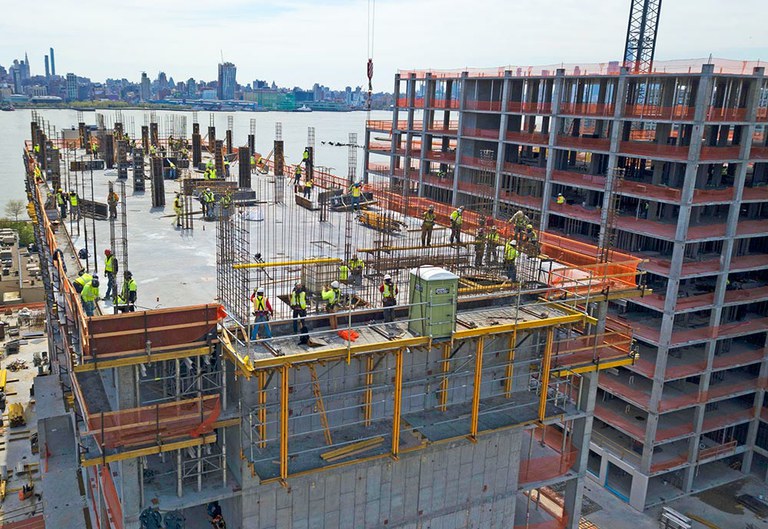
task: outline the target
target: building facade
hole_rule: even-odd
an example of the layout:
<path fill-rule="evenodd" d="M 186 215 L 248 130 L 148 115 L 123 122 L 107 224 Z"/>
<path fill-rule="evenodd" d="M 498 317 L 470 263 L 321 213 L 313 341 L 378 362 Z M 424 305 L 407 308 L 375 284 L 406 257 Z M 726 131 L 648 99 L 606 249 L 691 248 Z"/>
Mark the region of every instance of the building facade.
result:
<path fill-rule="evenodd" d="M 366 132 L 365 175 L 368 182 L 379 182 L 404 195 L 425 197 L 477 209 L 502 220 L 521 209 L 541 228 L 643 257 L 650 296 L 610 303 L 609 315 L 631 325 L 640 348 L 639 361 L 600 376 L 589 462 L 590 473 L 601 485 L 640 510 L 682 495 L 709 488 L 752 473 L 765 480 L 768 467 L 768 411 L 764 396 L 767 372 L 768 299 L 768 82 L 758 64 L 720 61 L 711 65 L 657 64 L 653 74 L 631 74 L 615 65 L 545 69 L 503 68 L 491 71 L 400 72 L 395 79 L 395 100 L 392 121 L 369 121 Z"/>
<path fill-rule="evenodd" d="M 235 100 L 236 78 L 236 66 L 230 62 L 226 62 L 218 65 L 218 82 L 217 95 L 219 100 Z"/>

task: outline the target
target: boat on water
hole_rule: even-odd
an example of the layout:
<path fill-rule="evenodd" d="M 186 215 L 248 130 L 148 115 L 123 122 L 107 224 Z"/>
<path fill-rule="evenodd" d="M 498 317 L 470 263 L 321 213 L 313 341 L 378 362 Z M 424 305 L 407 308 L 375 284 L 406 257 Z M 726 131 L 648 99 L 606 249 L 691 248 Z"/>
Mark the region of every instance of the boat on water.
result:
<path fill-rule="evenodd" d="M 15 109 L 12 104 L 8 103 L 0 106 L 0 110 L 3 111 L 15 111 Z"/>
<path fill-rule="evenodd" d="M 297 112 L 312 112 L 313 110 L 305 104 L 300 107 L 294 110 Z"/>

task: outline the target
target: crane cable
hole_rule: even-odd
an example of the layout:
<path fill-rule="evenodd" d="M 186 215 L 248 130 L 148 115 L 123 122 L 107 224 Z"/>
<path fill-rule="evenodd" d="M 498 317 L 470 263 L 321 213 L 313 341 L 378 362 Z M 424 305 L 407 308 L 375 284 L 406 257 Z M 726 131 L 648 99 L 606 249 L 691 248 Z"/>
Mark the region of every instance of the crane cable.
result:
<path fill-rule="evenodd" d="M 367 106 L 367 110 L 369 113 L 371 109 L 372 89 L 373 65 L 375 18 L 375 0 L 369 0 L 368 2 L 367 39 L 368 37 L 367 46 L 368 57 L 367 66 L 368 89 Z M 370 119 L 370 114 L 367 118 Z"/>

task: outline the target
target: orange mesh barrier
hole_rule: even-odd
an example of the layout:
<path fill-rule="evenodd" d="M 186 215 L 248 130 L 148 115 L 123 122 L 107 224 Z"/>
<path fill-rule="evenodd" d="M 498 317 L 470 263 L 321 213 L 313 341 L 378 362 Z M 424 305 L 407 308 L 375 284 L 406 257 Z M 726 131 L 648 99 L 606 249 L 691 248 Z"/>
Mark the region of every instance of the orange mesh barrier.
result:
<path fill-rule="evenodd" d="M 465 102 L 465 109 L 470 110 L 493 111 L 497 112 L 501 110 L 501 101 L 483 101 L 471 100 Z"/>
<path fill-rule="evenodd" d="M 603 190 L 605 187 L 606 180 L 604 176 L 600 175 L 593 175 L 562 170 L 553 170 L 552 175 L 552 182 L 580 187 L 590 187 L 599 190 Z"/>
<path fill-rule="evenodd" d="M 114 481 L 108 465 L 101 466 L 101 477 L 102 489 L 109 516 L 111 521 L 111 526 L 115 529 L 123 529 L 123 516 L 121 503 L 117 493 Z"/>
<path fill-rule="evenodd" d="M 694 107 L 678 106 L 668 107 L 653 105 L 626 105 L 624 113 L 625 117 L 632 117 L 654 119 L 673 120 L 694 120 Z"/>
<path fill-rule="evenodd" d="M 507 140 L 513 142 L 536 144 L 546 146 L 549 141 L 549 136 L 550 135 L 538 132 L 514 132 L 508 131 L 504 134 Z"/>
<path fill-rule="evenodd" d="M 719 456 L 725 454 L 734 452 L 739 443 L 735 440 L 734 440 L 727 443 L 699 450 L 697 458 L 697 462 L 706 459 Z"/>
<path fill-rule="evenodd" d="M 613 321 L 610 325 L 615 328 L 607 328 L 605 333 L 599 337 L 589 335 L 553 342 L 553 367 L 570 366 L 599 360 L 603 362 L 628 356 L 632 340 L 631 327 Z"/>
<path fill-rule="evenodd" d="M 45 529 L 46 526 L 44 518 L 42 514 L 36 516 L 13 522 L 6 523 L 0 524 L 0 529 Z"/>
<path fill-rule="evenodd" d="M 614 411 L 598 402 L 595 406 L 594 417 L 624 432 L 638 441 L 643 442 L 645 437 L 645 429 L 643 425 L 639 425 L 632 421 L 628 415 Z"/>
<path fill-rule="evenodd" d="M 751 159 L 760 160 L 768 160 L 768 147 L 764 146 L 760 147 L 754 145 L 751 149 L 750 156 Z"/>
<path fill-rule="evenodd" d="M 685 464 L 687 461 L 687 454 L 679 454 L 669 460 L 657 462 L 651 464 L 650 469 L 651 473 L 658 472 L 676 467 Z"/>
<path fill-rule="evenodd" d="M 576 460 L 577 452 L 573 447 L 569 439 L 566 443 L 566 450 L 562 453 L 563 442 L 562 433 L 551 427 L 534 429 L 534 439 L 539 442 L 543 440 L 546 446 L 555 451 L 556 455 L 527 459 L 521 458 L 518 484 L 523 485 L 555 478 L 566 474 L 573 466 Z"/>
<path fill-rule="evenodd" d="M 527 523 L 520 525 L 514 525 L 512 529 L 564 529 L 567 525 L 567 519 L 563 520 L 553 520 L 544 522 L 536 523 Z"/>
<path fill-rule="evenodd" d="M 663 157 L 683 160 L 688 157 L 689 146 L 681 146 L 661 144 L 630 141 L 621 141 L 619 150 L 622 154 L 655 157 Z"/>
<path fill-rule="evenodd" d="M 200 398 L 188 399 L 167 403 L 87 416 L 88 432 L 93 435 L 98 443 L 108 449 L 136 446 L 165 442 L 172 439 L 189 436 L 197 437 L 212 430 L 212 425 L 220 416 L 220 395 L 207 395 Z"/>
<path fill-rule="evenodd" d="M 569 103 L 565 102 L 560 104 L 560 113 L 563 114 L 586 115 L 593 116 L 612 116 L 616 107 L 612 104 L 582 103 Z"/>
<path fill-rule="evenodd" d="M 504 162 L 502 168 L 502 172 L 506 172 L 531 178 L 544 181 L 546 174 L 546 169 L 543 167 L 528 166 L 526 165 Z M 463 160 L 471 157 L 462 157 Z M 480 165 L 476 161 L 475 165 Z"/>
<path fill-rule="evenodd" d="M 518 112 L 542 114 L 552 114 L 552 104 L 545 102 L 510 102 L 508 105 L 508 112 Z"/>
<path fill-rule="evenodd" d="M 556 144 L 559 146 L 569 147 L 582 150 L 597 150 L 606 151 L 610 150 L 610 140 L 606 138 L 595 138 L 560 135 L 556 136 Z"/>
<path fill-rule="evenodd" d="M 463 131 L 463 135 L 480 138 L 485 138 L 489 139 L 498 140 L 499 136 L 499 129 L 487 129 L 467 128 Z"/>

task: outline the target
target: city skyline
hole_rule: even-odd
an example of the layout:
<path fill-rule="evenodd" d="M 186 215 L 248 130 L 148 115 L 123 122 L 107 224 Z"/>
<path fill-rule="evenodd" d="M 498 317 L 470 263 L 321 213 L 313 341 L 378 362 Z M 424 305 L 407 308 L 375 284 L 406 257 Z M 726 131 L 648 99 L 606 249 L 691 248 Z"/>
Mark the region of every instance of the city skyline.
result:
<path fill-rule="evenodd" d="M 214 10 L 173 0 L 160 6 L 140 0 L 137 6 L 110 5 L 110 14 L 130 25 L 142 26 L 144 35 L 152 35 L 152 45 L 141 43 L 127 47 L 112 35 L 113 28 L 102 23 L 103 4 L 86 0 L 78 14 L 77 26 L 64 23 L 72 16 L 66 6 L 43 0 L 38 23 L 48 44 L 60 49 L 58 73 L 69 72 L 96 79 L 132 78 L 144 71 L 167 71 L 170 62 L 179 77 L 214 79 L 219 59 L 236 64 L 242 79 L 276 79 L 281 85 L 309 87 L 315 82 L 335 86 L 354 86 L 366 84 L 368 2 L 339 0 L 319 5 L 302 0 L 289 0 L 278 5 L 267 2 L 249 3 L 231 0 Z M 374 89 L 389 91 L 395 70 L 408 68 L 483 67 L 511 64 L 530 65 L 566 62 L 603 62 L 620 59 L 629 3 L 584 0 L 577 5 L 555 0 L 504 2 L 497 0 L 482 0 L 472 5 L 476 18 L 468 18 L 462 2 L 380 0 L 376 5 L 374 21 Z M 762 38 L 761 22 L 768 8 L 759 0 L 745 0 L 730 6 L 727 18 L 717 12 L 723 3 L 713 0 L 666 3 L 659 30 L 657 60 L 717 57 L 752 60 L 768 58 L 768 46 Z M 0 24 L 7 41 L 7 58 L 22 56 L 24 51 L 32 53 L 32 71 L 44 71 L 45 49 L 40 47 L 40 33 L 25 32 L 21 9 L 11 8 Z M 88 27 L 88 39 L 76 38 L 77 28 Z M 440 24 L 423 24 L 440 12 Z M 342 19 L 346 23 L 340 31 L 334 30 Z M 550 20 L 553 10 L 563 15 Z M 98 52 L 94 52 L 94 41 L 99 42 Z M 598 13 L 599 31 L 594 30 Z M 485 16 L 500 12 L 507 16 Z M 522 51 L 519 42 L 529 43 Z"/>

